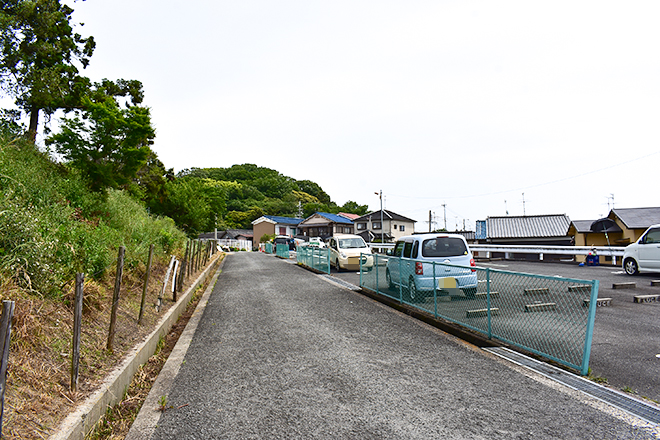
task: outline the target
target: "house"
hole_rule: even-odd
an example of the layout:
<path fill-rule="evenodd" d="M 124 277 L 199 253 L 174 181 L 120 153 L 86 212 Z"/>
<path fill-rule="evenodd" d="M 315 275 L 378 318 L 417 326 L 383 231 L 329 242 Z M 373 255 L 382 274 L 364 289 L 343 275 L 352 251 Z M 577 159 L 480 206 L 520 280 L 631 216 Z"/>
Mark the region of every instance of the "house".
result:
<path fill-rule="evenodd" d="M 413 234 L 416 221 L 391 211 L 387 210 L 382 210 L 382 224 L 381 221 L 381 211 L 378 210 L 357 218 L 354 221 L 357 234 L 363 237 L 366 242 L 381 242 L 381 236 L 385 242 L 392 242 L 401 237 Z"/>
<path fill-rule="evenodd" d="M 292 237 L 301 233 L 298 226 L 304 219 L 298 218 L 266 215 L 261 217 L 260 217 L 252 222 L 253 228 L 253 235 L 256 243 L 261 243 L 261 238 L 265 235 L 283 235 Z"/>
<path fill-rule="evenodd" d="M 660 207 L 651 207 L 647 208 L 615 208 L 611 210 L 607 217 L 596 220 L 585 220 L 573 221 L 567 234 L 573 237 L 576 246 L 625 246 L 636 241 L 648 227 L 654 224 L 660 224 Z"/>
<path fill-rule="evenodd" d="M 339 234 L 350 234 L 354 233 L 354 226 L 353 221 L 341 215 L 322 212 L 317 212 L 299 223 L 298 227 L 303 236 L 312 237 L 320 237 L 324 239 Z"/>
<path fill-rule="evenodd" d="M 199 234 L 199 239 L 204 240 L 210 240 L 217 239 L 219 245 L 233 247 L 247 250 L 251 250 L 253 245 L 253 231 L 246 229 L 230 229 L 222 231 L 217 231 Z"/>
<path fill-rule="evenodd" d="M 564 214 L 550 215 L 514 216 L 489 217 L 485 220 L 477 221 L 477 225 L 475 237 L 479 244 L 526 245 L 571 245 L 571 237 L 567 234 L 571 223 L 569 217 Z M 535 254 L 514 254 L 506 256 L 502 253 L 492 253 L 493 257 L 507 257 L 521 259 L 538 259 Z M 548 255 L 547 259 L 560 259 L 559 255 Z"/>

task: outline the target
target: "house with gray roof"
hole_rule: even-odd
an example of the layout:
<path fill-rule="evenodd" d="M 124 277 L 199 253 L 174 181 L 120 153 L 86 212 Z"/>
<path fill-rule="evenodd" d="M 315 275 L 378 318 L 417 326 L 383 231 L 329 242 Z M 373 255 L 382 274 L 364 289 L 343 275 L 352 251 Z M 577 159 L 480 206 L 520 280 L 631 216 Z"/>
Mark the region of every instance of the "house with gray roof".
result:
<path fill-rule="evenodd" d="M 357 218 L 354 221 L 357 234 L 363 237 L 366 242 L 380 242 L 382 236 L 385 242 L 392 242 L 403 236 L 413 235 L 416 221 L 394 212 L 387 210 L 382 210 L 382 223 L 381 220 L 381 211 L 377 210 Z"/>
<path fill-rule="evenodd" d="M 594 220 L 583 220 L 573 221 L 569 230 L 569 235 L 574 237 L 575 246 L 625 246 L 636 241 L 650 225 L 660 224 L 660 207 L 648 207 L 646 208 L 613 208 L 605 218 Z"/>
<path fill-rule="evenodd" d="M 572 245 L 571 238 L 568 233 L 571 222 L 567 214 L 554 214 L 552 215 L 510 216 L 494 217 L 489 217 L 485 220 L 477 221 L 475 238 L 479 244 L 523 245 Z M 513 254 L 508 257 L 519 259 L 538 259 L 535 254 Z M 546 259 L 560 258 L 561 257 L 548 255 Z M 505 256 L 493 253 L 493 257 Z"/>

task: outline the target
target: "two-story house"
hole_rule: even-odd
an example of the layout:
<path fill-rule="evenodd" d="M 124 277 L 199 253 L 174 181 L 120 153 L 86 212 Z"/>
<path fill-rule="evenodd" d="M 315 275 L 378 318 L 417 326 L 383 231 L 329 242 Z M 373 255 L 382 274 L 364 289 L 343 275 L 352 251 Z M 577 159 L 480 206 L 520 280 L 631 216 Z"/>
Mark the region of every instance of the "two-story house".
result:
<path fill-rule="evenodd" d="M 361 235 L 366 242 L 381 242 L 381 236 L 384 243 L 396 241 L 400 237 L 413 234 L 416 221 L 391 211 L 387 210 L 382 211 L 378 210 L 357 218 L 354 221 L 356 234 Z"/>

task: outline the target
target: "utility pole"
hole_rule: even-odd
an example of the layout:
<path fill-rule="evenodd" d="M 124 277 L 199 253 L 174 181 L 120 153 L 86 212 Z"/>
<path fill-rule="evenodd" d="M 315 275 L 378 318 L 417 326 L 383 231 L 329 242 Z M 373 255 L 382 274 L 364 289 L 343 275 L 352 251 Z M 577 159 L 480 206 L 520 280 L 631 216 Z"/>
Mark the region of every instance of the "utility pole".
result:
<path fill-rule="evenodd" d="M 523 213 L 523 217 L 524 216 L 526 215 L 525 206 L 524 191 L 522 194 Z"/>
<path fill-rule="evenodd" d="M 444 220 L 444 230 L 447 231 L 447 227 L 446 212 L 446 203 L 442 204 L 442 205 L 444 212 L 443 218 Z"/>
<path fill-rule="evenodd" d="M 432 213 L 430 209 L 429 212 L 429 231 L 428 231 L 429 233 L 432 232 Z"/>

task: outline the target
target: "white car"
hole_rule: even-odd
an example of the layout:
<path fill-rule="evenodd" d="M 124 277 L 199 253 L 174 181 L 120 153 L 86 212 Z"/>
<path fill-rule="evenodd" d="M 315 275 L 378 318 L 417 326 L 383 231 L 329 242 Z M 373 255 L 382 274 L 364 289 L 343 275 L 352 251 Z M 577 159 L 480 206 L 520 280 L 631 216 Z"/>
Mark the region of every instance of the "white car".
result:
<path fill-rule="evenodd" d="M 330 263 L 336 267 L 337 271 L 346 270 L 360 270 L 360 266 L 365 270 L 371 270 L 374 262 L 373 256 L 370 249 L 361 236 L 349 234 L 344 234 L 331 237 L 328 242 L 330 251 Z"/>
<path fill-rule="evenodd" d="M 625 248 L 623 259 L 623 268 L 628 275 L 634 275 L 640 272 L 660 272 L 660 224 L 656 224 L 648 228 L 645 232 L 636 242 L 629 245 Z"/>
<path fill-rule="evenodd" d="M 308 243 L 306 243 L 310 246 L 314 246 L 320 248 L 324 248 L 327 246 L 326 245 L 322 238 L 318 237 L 314 237 L 310 238 Z"/>

